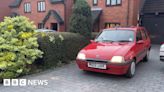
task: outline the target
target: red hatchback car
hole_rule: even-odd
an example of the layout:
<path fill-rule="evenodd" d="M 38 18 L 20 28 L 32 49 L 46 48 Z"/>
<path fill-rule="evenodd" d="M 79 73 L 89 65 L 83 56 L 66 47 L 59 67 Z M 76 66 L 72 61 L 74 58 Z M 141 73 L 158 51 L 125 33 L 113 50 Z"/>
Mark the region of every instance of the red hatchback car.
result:
<path fill-rule="evenodd" d="M 91 41 L 91 43 L 80 51 L 77 57 L 76 61 L 79 68 L 83 70 L 88 71 L 98 72 L 111 74 L 122 75 L 126 74 L 128 78 L 129 77 L 133 77 L 135 74 L 135 72 L 136 64 L 143 60 L 144 61 L 148 61 L 149 54 L 151 46 L 151 43 L 150 38 L 145 28 L 141 27 L 134 27 L 130 28 L 115 28 L 105 29 L 98 35 L 94 41 Z"/>

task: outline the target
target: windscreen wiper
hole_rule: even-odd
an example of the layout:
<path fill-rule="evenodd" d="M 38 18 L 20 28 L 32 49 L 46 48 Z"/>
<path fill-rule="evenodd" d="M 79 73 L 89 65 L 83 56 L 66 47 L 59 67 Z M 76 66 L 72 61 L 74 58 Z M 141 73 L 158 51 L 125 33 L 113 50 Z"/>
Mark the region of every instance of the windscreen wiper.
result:
<path fill-rule="evenodd" d="M 132 42 L 128 40 L 118 40 L 120 41 L 116 41 L 119 42 Z"/>

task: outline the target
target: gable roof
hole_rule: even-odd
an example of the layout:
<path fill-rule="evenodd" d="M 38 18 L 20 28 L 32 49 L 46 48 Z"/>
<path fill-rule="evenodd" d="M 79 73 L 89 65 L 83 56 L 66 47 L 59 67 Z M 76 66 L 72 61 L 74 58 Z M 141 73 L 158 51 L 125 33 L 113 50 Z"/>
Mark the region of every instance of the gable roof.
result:
<path fill-rule="evenodd" d="M 18 8 L 20 5 L 22 1 L 23 0 L 16 0 L 10 5 L 8 6 L 11 8 Z M 64 0 L 49 0 L 51 4 L 64 3 Z"/>
<path fill-rule="evenodd" d="M 64 21 L 60 15 L 54 10 L 50 10 L 43 20 L 42 23 L 45 24 L 48 20 L 51 15 L 56 19 L 59 24 L 63 24 L 64 22 Z"/>

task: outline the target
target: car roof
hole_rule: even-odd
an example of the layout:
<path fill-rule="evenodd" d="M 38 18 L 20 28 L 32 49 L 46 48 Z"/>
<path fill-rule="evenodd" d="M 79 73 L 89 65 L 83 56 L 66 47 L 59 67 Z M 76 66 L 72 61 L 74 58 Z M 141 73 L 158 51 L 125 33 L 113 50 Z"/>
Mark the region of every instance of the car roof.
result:
<path fill-rule="evenodd" d="M 145 27 L 116 27 L 114 28 L 108 28 L 103 30 L 103 31 L 112 30 L 128 30 L 137 32 L 139 30 L 137 29 L 143 28 Z"/>

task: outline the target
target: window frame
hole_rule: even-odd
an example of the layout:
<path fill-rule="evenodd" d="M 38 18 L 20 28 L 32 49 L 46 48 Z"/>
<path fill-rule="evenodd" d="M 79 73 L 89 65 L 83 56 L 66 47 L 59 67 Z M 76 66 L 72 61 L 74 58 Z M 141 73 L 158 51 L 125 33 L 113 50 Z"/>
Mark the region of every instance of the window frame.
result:
<path fill-rule="evenodd" d="M 141 29 L 144 37 L 144 40 L 147 40 L 148 39 L 148 35 L 145 29 Z"/>
<path fill-rule="evenodd" d="M 138 30 L 136 34 L 136 42 L 143 40 L 143 36 L 141 30 Z M 138 35 L 140 32 L 140 37 L 141 37 L 138 41 Z"/>
<path fill-rule="evenodd" d="M 24 13 L 31 13 L 32 9 L 31 7 L 31 3 L 29 2 L 25 2 L 24 5 Z M 29 6 L 28 7 L 28 5 L 29 5 Z"/>
<path fill-rule="evenodd" d="M 37 4 L 37 11 L 40 12 L 46 12 L 46 2 L 44 1 L 38 1 Z M 43 8 L 42 3 L 44 3 L 44 10 L 42 10 Z"/>
<path fill-rule="evenodd" d="M 113 4 L 112 6 L 112 0 L 107 0 L 106 0 L 105 4 L 106 3 L 106 7 L 117 6 L 121 6 L 122 4 L 122 0 L 120 0 L 120 3 L 118 3 L 118 0 L 115 0 L 116 4 Z M 109 1 L 109 4 L 107 4 L 108 1 Z"/>
<path fill-rule="evenodd" d="M 98 4 L 98 0 L 93 0 L 92 0 L 93 6 L 97 6 Z M 94 2 L 96 1 L 96 3 Z"/>
<path fill-rule="evenodd" d="M 43 29 L 44 27 L 43 23 L 38 23 L 38 29 Z"/>

